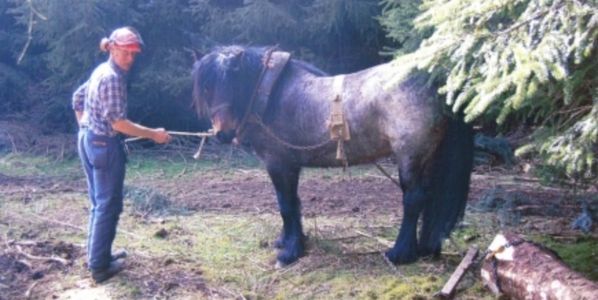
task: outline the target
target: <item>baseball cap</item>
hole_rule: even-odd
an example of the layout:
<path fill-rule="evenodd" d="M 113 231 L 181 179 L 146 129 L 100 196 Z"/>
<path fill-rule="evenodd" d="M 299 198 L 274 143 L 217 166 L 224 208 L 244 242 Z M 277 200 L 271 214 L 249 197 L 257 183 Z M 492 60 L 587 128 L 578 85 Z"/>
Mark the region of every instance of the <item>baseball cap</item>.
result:
<path fill-rule="evenodd" d="M 126 27 L 122 27 L 114 30 L 110 35 L 109 39 L 116 47 L 123 48 L 130 51 L 141 52 L 141 46 L 144 44 L 139 33 L 133 28 L 128 26 Z"/>

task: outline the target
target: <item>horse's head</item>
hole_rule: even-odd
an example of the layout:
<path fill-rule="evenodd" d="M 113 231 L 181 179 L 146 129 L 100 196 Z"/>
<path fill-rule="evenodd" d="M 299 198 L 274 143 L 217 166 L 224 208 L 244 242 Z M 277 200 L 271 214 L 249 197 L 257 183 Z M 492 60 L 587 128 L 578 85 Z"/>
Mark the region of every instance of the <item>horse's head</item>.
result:
<path fill-rule="evenodd" d="M 215 135 L 221 142 L 230 143 L 235 137 L 239 124 L 246 113 L 248 102 L 256 83 L 257 77 L 255 73 L 260 71 L 260 57 L 256 55 L 257 59 L 252 59 L 253 55 L 247 55 L 247 49 L 237 46 L 230 46 L 217 49 L 195 61 L 193 68 L 193 102 L 200 118 L 210 118 Z"/>

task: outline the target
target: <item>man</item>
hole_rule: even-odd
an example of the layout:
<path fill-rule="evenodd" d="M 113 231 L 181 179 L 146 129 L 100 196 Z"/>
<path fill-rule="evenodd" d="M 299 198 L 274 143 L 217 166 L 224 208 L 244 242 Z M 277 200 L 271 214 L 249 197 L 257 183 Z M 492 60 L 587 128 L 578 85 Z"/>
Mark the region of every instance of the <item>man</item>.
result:
<path fill-rule="evenodd" d="M 168 143 L 171 137 L 163 128 L 153 129 L 142 126 L 127 119 L 127 102 L 126 75 L 132 66 L 143 44 L 141 37 L 136 30 L 130 27 L 122 27 L 113 31 L 109 38 L 103 38 L 99 48 L 104 52 L 109 52 L 109 59 L 95 69 L 88 80 L 75 91 L 72 104 L 80 128 L 78 136 L 78 151 L 87 178 L 89 198 L 91 203 L 87 248 L 88 254 L 88 266 L 91 271 L 91 277 L 97 284 L 106 280 L 123 270 L 123 260 L 127 252 L 112 253 L 112 246 L 120 213 L 123 208 L 123 191 L 126 156 L 121 134 L 149 138 L 158 143 Z"/>

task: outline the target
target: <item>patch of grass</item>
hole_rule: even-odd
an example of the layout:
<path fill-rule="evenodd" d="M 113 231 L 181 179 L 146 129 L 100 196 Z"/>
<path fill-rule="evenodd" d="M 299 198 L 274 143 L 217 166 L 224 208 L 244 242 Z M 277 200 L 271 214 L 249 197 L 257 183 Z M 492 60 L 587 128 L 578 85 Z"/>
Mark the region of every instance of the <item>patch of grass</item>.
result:
<path fill-rule="evenodd" d="M 163 216 L 173 214 L 185 214 L 189 212 L 183 207 L 178 206 L 170 200 L 168 196 L 158 190 L 151 188 L 126 185 L 125 188 L 125 204 L 129 203 L 133 211 L 139 216 L 146 217 L 150 215 L 155 216 Z"/>
<path fill-rule="evenodd" d="M 224 155 L 224 157 L 210 158 L 204 157 L 198 160 L 195 160 L 182 154 L 173 156 L 159 155 L 144 155 L 143 152 L 135 153 L 130 154 L 128 158 L 127 171 L 127 180 L 134 180 L 148 178 L 173 179 L 197 172 L 221 172 L 225 174 L 228 172 L 235 172 L 239 169 L 252 169 L 259 168 L 261 163 L 255 156 L 246 153 L 240 150 L 236 149 L 233 155 Z"/>
<path fill-rule="evenodd" d="M 426 299 L 440 289 L 443 284 L 438 277 L 432 275 L 426 276 L 415 275 L 409 277 L 408 280 L 403 280 L 396 278 L 385 278 L 382 283 L 383 288 L 380 292 L 380 299 Z"/>
<path fill-rule="evenodd" d="M 8 176 L 66 176 L 68 177 L 75 176 L 81 171 L 80 162 L 78 158 L 65 159 L 61 160 L 45 156 L 38 156 L 21 153 L 6 153 L 4 154 L 0 154 L 0 172 Z"/>

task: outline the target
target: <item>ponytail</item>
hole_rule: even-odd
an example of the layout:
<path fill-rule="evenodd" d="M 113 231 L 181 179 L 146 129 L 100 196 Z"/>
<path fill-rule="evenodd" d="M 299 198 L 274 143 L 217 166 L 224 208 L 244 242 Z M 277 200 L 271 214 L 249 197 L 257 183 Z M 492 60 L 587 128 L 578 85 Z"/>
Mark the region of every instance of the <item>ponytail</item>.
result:
<path fill-rule="evenodd" d="M 104 37 L 100 42 L 100 43 L 99 47 L 102 52 L 107 52 L 109 51 L 109 47 L 111 42 L 108 38 Z"/>

